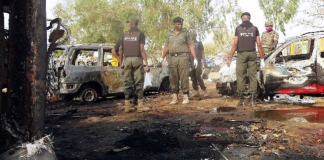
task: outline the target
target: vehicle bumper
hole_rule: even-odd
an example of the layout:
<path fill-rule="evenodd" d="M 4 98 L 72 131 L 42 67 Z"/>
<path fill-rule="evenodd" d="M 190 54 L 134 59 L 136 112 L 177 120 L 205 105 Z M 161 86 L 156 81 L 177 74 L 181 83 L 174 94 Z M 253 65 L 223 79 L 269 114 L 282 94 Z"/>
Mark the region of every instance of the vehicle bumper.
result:
<path fill-rule="evenodd" d="M 76 93 L 79 89 L 81 85 L 82 84 L 72 84 L 62 83 L 61 82 L 60 87 L 58 91 L 59 94 L 72 94 Z"/>

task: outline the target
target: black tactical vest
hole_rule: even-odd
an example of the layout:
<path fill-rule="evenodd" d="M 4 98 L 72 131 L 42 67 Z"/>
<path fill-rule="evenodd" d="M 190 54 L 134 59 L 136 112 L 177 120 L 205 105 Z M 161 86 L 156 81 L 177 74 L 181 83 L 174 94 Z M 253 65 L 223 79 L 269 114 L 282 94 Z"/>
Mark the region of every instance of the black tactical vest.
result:
<path fill-rule="evenodd" d="M 128 31 L 124 33 L 123 40 L 123 53 L 125 57 L 141 57 L 140 44 L 140 36 L 141 32 L 140 31 L 134 32 L 130 32 Z"/>
<path fill-rule="evenodd" d="M 240 52 L 249 52 L 256 51 L 255 42 L 256 44 L 256 39 L 257 35 L 256 35 L 257 30 L 255 26 L 252 26 L 248 28 L 244 28 L 241 26 L 240 25 L 237 29 L 238 37 L 238 46 L 237 51 Z"/>

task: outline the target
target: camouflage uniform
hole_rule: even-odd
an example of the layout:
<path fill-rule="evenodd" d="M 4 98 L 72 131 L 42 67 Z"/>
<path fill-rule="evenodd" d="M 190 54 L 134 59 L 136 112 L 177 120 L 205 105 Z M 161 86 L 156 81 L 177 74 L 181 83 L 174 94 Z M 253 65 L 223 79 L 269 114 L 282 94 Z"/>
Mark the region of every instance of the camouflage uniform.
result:
<path fill-rule="evenodd" d="M 179 34 L 175 34 L 174 32 L 170 30 L 168 36 L 166 43 L 170 45 L 169 52 L 169 67 L 170 85 L 173 93 L 179 93 L 179 82 L 180 80 L 181 88 L 183 94 L 189 94 L 189 78 L 190 60 L 189 51 L 190 53 L 189 46 L 191 44 L 193 44 L 193 40 L 192 40 L 188 31 L 184 28 L 183 28 Z"/>
<path fill-rule="evenodd" d="M 278 43 L 279 35 L 276 31 L 272 30 L 269 32 L 266 31 L 262 33 L 261 42 L 262 46 L 264 50 L 265 55 L 267 55 L 271 53 L 271 46 L 273 45 L 274 41 L 277 41 Z M 267 21 L 265 25 L 268 26 L 272 26 L 272 22 Z"/>

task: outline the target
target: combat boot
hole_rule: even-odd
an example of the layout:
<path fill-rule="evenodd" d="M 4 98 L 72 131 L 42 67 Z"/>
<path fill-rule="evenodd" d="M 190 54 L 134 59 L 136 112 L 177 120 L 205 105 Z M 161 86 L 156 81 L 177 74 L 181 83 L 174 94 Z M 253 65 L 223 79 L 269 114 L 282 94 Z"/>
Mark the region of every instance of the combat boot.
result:
<path fill-rule="evenodd" d="M 174 93 L 172 95 L 172 99 L 170 103 L 168 104 L 174 105 L 172 104 L 177 104 L 178 102 L 178 94 Z"/>
<path fill-rule="evenodd" d="M 184 94 L 183 96 L 183 100 L 182 104 L 188 104 L 189 102 L 189 95 L 188 94 Z"/>
<path fill-rule="evenodd" d="M 250 106 L 251 107 L 255 107 L 256 105 L 255 100 L 256 96 L 255 98 L 256 94 L 254 93 L 255 92 L 251 93 Z"/>
<path fill-rule="evenodd" d="M 138 105 L 138 96 L 136 95 L 134 95 L 132 101 L 131 102 L 131 106 L 134 107 L 137 105 Z"/>
<path fill-rule="evenodd" d="M 132 108 L 129 100 L 125 100 L 125 113 L 133 112 L 134 110 L 134 108 Z"/>
<path fill-rule="evenodd" d="M 195 97 L 199 97 L 200 96 L 199 91 L 200 90 L 193 90 L 193 92 L 192 96 Z"/>
<path fill-rule="evenodd" d="M 150 110 L 150 108 L 145 106 L 144 107 L 144 103 L 143 99 L 138 99 L 137 113 L 138 112 L 146 112 Z"/>
<path fill-rule="evenodd" d="M 242 107 L 240 106 L 244 107 L 245 106 L 244 97 L 244 93 L 240 92 L 238 93 L 239 99 L 239 103 L 238 101 L 237 107 Z"/>

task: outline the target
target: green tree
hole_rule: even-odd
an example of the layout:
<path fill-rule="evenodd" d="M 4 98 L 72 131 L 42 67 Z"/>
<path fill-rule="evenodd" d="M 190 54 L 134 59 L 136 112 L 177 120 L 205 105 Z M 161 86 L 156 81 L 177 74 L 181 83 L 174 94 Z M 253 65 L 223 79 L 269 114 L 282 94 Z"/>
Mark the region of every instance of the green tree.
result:
<path fill-rule="evenodd" d="M 237 2 L 237 0 L 233 0 L 231 1 L 223 1 L 223 5 L 218 8 L 218 14 L 223 15 L 218 17 L 217 18 L 217 22 L 213 31 L 214 36 L 213 39 L 215 43 L 215 47 L 216 49 L 214 53 L 217 54 L 223 53 L 221 54 L 223 55 L 230 52 L 231 46 L 233 42 L 234 38 L 234 32 L 237 25 L 239 24 L 240 16 L 242 14 L 242 10 L 238 7 Z"/>
<path fill-rule="evenodd" d="M 120 39 L 123 32 L 126 26 L 125 22 L 130 15 L 140 15 L 137 3 L 129 0 L 122 2 L 115 3 L 111 1 L 103 0 L 80 0 L 76 1 L 70 0 L 64 0 L 63 2 L 58 4 L 54 9 L 54 14 L 62 19 L 70 28 L 72 36 L 72 43 L 115 43 Z"/>
<path fill-rule="evenodd" d="M 204 44 L 204 52 L 206 56 L 215 55 L 217 47 L 216 49 L 216 47 L 215 43 L 206 43 L 208 44 Z"/>
<path fill-rule="evenodd" d="M 89 43 L 93 42 L 110 43 L 116 43 L 121 37 L 123 32 L 127 30 L 128 26 L 125 22 L 129 17 L 134 16 L 138 17 L 141 21 L 139 27 L 145 34 L 147 36 L 148 44 L 147 48 L 148 52 L 154 55 L 159 55 L 167 37 L 168 30 L 173 29 L 172 19 L 177 16 L 181 16 L 185 19 L 184 23 L 184 27 L 191 31 L 196 31 L 199 37 L 204 38 L 206 34 L 218 26 L 225 21 L 229 13 L 234 12 L 233 6 L 237 6 L 237 0 L 229 0 L 225 2 L 222 0 L 142 0 L 80 0 L 76 1 L 70 0 L 65 0 L 55 7 L 54 14 L 63 19 L 64 23 L 70 26 L 72 40 L 71 43 Z"/>
<path fill-rule="evenodd" d="M 271 20 L 274 22 L 274 26 L 278 29 L 285 35 L 285 24 L 286 24 L 291 20 L 293 19 L 296 14 L 297 14 L 300 0 L 259 0 L 259 5 L 263 12 L 267 20 Z"/>
<path fill-rule="evenodd" d="M 302 4 L 303 8 L 302 12 L 303 14 L 299 21 L 301 25 L 305 25 L 313 28 L 322 29 L 324 28 L 324 22 L 323 24 L 324 14 L 324 0 L 316 0 L 318 1 L 310 0 L 302 0 L 303 6 Z"/>

